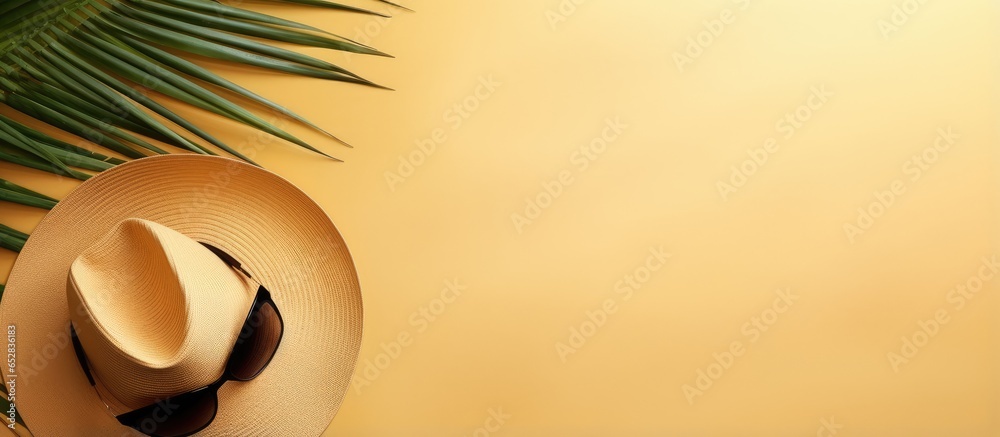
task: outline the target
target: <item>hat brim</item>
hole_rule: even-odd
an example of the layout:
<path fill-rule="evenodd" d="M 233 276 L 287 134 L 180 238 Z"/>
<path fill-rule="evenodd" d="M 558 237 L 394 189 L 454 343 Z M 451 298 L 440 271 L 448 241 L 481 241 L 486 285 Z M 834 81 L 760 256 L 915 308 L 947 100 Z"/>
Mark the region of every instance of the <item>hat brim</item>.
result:
<path fill-rule="evenodd" d="M 361 345 L 363 309 L 357 272 L 345 242 L 325 212 L 303 192 L 284 179 L 265 170 L 228 158 L 190 155 L 167 155 L 141 159 L 112 168 L 82 184 L 46 216 L 30 237 L 14 265 L 0 307 L 0 323 L 13 333 L 16 354 L 14 371 L 3 365 L 4 380 L 15 379 L 15 405 L 34 435 L 128 435 L 135 432 L 118 424 L 86 377 L 68 340 L 69 312 L 65 285 L 70 265 L 79 254 L 114 225 L 127 218 L 141 218 L 165 225 L 194 239 L 216 245 L 239 259 L 245 268 L 270 289 L 285 322 L 285 332 L 278 351 L 265 371 L 252 381 L 224 384 L 219 392 L 219 410 L 212 424 L 198 435 L 319 435 L 331 423 L 348 389 Z"/>

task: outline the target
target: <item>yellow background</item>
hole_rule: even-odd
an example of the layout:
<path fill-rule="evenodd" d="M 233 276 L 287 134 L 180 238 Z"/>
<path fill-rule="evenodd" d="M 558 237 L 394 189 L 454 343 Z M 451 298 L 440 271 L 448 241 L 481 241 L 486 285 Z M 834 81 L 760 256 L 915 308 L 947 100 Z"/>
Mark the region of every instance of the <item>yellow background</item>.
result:
<path fill-rule="evenodd" d="M 1000 436 L 999 280 L 990 282 L 960 311 L 945 299 L 952 288 L 975 275 L 983 258 L 1000 252 L 998 154 L 1000 46 L 997 4 L 989 0 L 927 1 L 886 39 L 878 27 L 903 0 L 723 1 L 584 0 L 554 26 L 548 14 L 570 0 L 441 1 L 413 0 L 392 19 L 250 5 L 334 31 L 398 56 L 392 60 L 305 49 L 392 88 L 396 92 L 219 67 L 220 71 L 339 134 L 357 147 L 349 150 L 295 124 L 287 128 L 347 162 L 333 163 L 279 141 L 261 142 L 246 128 L 194 111 L 185 111 L 232 143 L 260 145 L 259 162 L 301 187 L 327 210 L 353 251 L 363 288 L 366 327 L 358 374 L 403 332 L 413 340 L 374 378 L 349 393 L 327 436 L 481 436 L 493 409 L 509 416 L 491 436 L 815 435 L 832 416 L 841 436 Z M 692 406 L 681 390 L 736 340 L 747 350 Z M 896 373 L 887 357 L 941 308 L 951 320 Z M 716 186 L 772 136 L 781 148 L 726 201 Z M 933 144 L 938 129 L 951 126 L 962 138 L 915 182 L 903 171 L 906 162 Z M 852 244 L 843 229 L 897 179 L 907 190 Z M 673 256 L 628 301 L 615 292 L 615 284 L 645 262 L 649 249 L 661 246 Z M 618 310 L 565 363 L 555 348 L 610 298 Z M 511 218 L 565 170 L 574 181 L 520 234 Z M 0 163 L 3 177 L 54 196 L 67 195 L 75 182 Z M 727 8 L 736 18 L 682 72 L 674 56 Z M 771 305 L 780 287 L 800 298 L 754 343 L 740 328 Z M 814 85 L 835 93 L 787 140 L 775 123 L 807 101 Z M 616 117 L 629 127 L 583 172 L 571 160 Z M 406 180 L 391 187 L 385 177 L 439 128 L 447 137 Z M 456 280 L 467 289 L 421 332 L 411 317 L 439 297 L 446 280 Z M 482 77 L 501 83 L 457 129 L 446 111 L 474 96 Z M 4 203 L 3 221 L 29 232 L 43 215 L 36 210 Z M 0 275 L 6 276 L 15 256 L 0 250 Z"/>

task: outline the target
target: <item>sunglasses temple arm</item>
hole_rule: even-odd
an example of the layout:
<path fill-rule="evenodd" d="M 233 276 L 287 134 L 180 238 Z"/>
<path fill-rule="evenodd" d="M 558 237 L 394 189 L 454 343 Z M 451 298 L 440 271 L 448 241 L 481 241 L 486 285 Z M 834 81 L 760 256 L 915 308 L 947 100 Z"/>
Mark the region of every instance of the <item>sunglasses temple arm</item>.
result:
<path fill-rule="evenodd" d="M 227 264 L 233 268 L 240 272 L 248 278 L 253 279 L 252 275 L 243 268 L 240 262 L 226 252 L 221 250 L 210 244 L 202 242 L 201 244 L 207 248 L 221 259 Z"/>
<path fill-rule="evenodd" d="M 91 386 L 96 386 L 96 383 L 90 371 L 82 345 L 77 336 L 75 329 L 71 322 L 70 327 L 74 350 L 80 363 L 81 367 L 85 374 Z"/>
<path fill-rule="evenodd" d="M 243 269 L 241 265 L 235 265 L 233 267 L 244 275 L 249 279 L 254 279 L 251 274 L 244 269 Z"/>

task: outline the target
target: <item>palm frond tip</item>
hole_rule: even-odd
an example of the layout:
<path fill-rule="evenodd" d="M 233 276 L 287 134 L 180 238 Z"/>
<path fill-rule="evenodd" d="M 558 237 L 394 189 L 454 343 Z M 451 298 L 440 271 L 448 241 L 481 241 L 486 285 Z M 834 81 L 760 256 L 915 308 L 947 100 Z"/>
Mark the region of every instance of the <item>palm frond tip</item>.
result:
<path fill-rule="evenodd" d="M 252 163 L 248 157 L 213 136 L 211 132 L 167 108 L 161 101 L 167 97 L 249 126 L 324 156 L 331 156 L 269 122 L 225 95 L 234 94 L 333 138 L 337 138 L 293 112 L 234 83 L 189 60 L 196 56 L 294 75 L 382 87 L 333 63 L 268 43 L 275 42 L 387 57 L 386 53 L 304 24 L 208 0 L 73 0 L 62 2 L 10 1 L 0 5 L 0 95 L 1 104 L 131 159 L 166 152 L 145 137 L 195 153 L 212 154 L 209 144 Z M 0 115 L 0 159 L 82 180 L 89 176 L 70 167 L 99 172 L 124 161 L 60 141 L 33 128 Z M 322 0 L 275 1 L 271 2 L 375 14 L 375 12 Z"/>

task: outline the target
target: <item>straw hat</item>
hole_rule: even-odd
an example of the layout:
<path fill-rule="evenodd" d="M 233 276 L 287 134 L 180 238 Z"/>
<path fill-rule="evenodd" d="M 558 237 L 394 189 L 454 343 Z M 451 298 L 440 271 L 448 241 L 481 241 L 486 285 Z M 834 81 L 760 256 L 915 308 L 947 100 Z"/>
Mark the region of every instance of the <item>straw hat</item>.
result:
<path fill-rule="evenodd" d="M 54 208 L 36 228 L 16 261 L 0 306 L 0 326 L 5 326 L 16 348 L 14 367 L 2 366 L 5 381 L 14 380 L 15 405 L 32 432 L 37 436 L 100 435 L 141 435 L 113 417 L 167 397 L 203 387 L 219 379 L 258 288 L 199 242 L 223 249 L 268 290 L 284 322 L 283 336 L 271 362 L 254 380 L 225 382 L 218 391 L 218 410 L 213 422 L 198 435 L 320 435 L 333 419 L 348 389 L 359 351 L 362 329 L 362 303 L 356 271 L 343 239 L 325 212 L 299 189 L 275 174 L 222 156 L 168 155 L 141 159 L 118 166 L 87 181 Z M 98 386 L 91 386 L 69 338 L 71 321 Z"/>

